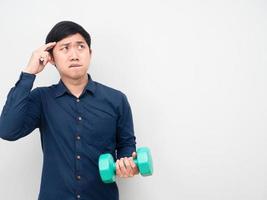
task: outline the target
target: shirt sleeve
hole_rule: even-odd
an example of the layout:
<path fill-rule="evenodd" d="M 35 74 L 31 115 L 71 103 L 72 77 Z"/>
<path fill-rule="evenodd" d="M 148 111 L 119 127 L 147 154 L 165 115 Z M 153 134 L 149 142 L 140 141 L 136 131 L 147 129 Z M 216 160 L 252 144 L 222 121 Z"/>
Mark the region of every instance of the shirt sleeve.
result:
<path fill-rule="evenodd" d="M 136 143 L 135 139 L 133 121 L 131 109 L 128 101 L 126 95 L 122 93 L 122 102 L 119 109 L 119 117 L 117 127 L 117 141 L 116 145 L 117 153 L 117 159 L 119 159 L 123 157 L 131 157 L 133 152 L 136 151 Z"/>
<path fill-rule="evenodd" d="M 40 125 L 41 102 L 39 93 L 40 93 L 38 88 L 31 91 L 36 75 L 24 72 L 21 72 L 19 79 L 16 83 L 14 87 L 11 88 L 7 96 L 7 98 L 0 117 L 0 138 L 5 140 L 12 141 L 19 139 L 27 135 Z"/>

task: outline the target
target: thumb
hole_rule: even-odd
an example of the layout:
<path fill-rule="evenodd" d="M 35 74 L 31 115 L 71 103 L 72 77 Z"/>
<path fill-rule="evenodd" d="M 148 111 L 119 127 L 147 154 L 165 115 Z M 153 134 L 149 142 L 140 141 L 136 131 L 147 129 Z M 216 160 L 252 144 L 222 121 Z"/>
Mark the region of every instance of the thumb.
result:
<path fill-rule="evenodd" d="M 136 158 L 137 156 L 136 152 L 133 152 L 132 155 L 133 158 Z"/>

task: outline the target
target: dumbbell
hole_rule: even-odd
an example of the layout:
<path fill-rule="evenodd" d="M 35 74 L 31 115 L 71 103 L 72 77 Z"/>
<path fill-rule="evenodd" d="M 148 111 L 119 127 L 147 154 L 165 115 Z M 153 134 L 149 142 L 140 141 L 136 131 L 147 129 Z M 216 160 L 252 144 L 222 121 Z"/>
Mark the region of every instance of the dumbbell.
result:
<path fill-rule="evenodd" d="M 116 165 L 114 161 L 113 157 L 111 154 L 107 153 L 108 154 L 104 154 L 100 155 L 98 162 L 99 170 L 100 175 L 103 182 L 106 183 L 110 183 L 115 182 L 116 178 Z M 138 167 L 139 171 L 142 176 L 149 176 L 153 174 L 153 166 L 151 153 L 148 147 L 141 147 L 137 149 L 136 154 L 137 152 L 137 157 L 133 160 L 137 167 Z"/>

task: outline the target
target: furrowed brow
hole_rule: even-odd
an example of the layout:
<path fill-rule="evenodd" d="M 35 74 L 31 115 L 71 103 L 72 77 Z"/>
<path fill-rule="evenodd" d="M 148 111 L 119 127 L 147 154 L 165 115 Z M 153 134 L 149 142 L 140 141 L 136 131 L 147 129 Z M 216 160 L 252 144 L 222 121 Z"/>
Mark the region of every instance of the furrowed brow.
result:
<path fill-rule="evenodd" d="M 60 46 L 60 47 L 64 46 L 68 46 L 70 43 L 71 42 L 67 43 L 64 43 L 58 46 Z"/>
<path fill-rule="evenodd" d="M 75 43 L 80 44 L 85 44 L 85 42 L 83 41 L 78 41 Z"/>

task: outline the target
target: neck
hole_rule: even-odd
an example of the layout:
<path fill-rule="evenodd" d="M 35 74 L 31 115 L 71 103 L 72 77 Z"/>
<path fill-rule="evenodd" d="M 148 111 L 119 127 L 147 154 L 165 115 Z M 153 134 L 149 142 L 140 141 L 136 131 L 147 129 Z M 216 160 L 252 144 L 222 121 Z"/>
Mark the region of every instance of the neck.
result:
<path fill-rule="evenodd" d="M 89 75 L 85 74 L 86 75 L 78 79 L 70 79 L 65 77 L 61 77 L 61 81 L 62 80 L 64 84 L 68 89 L 75 97 L 79 98 L 79 97 L 82 93 L 85 87 L 88 83 L 89 79 L 88 81 L 88 76 Z"/>

